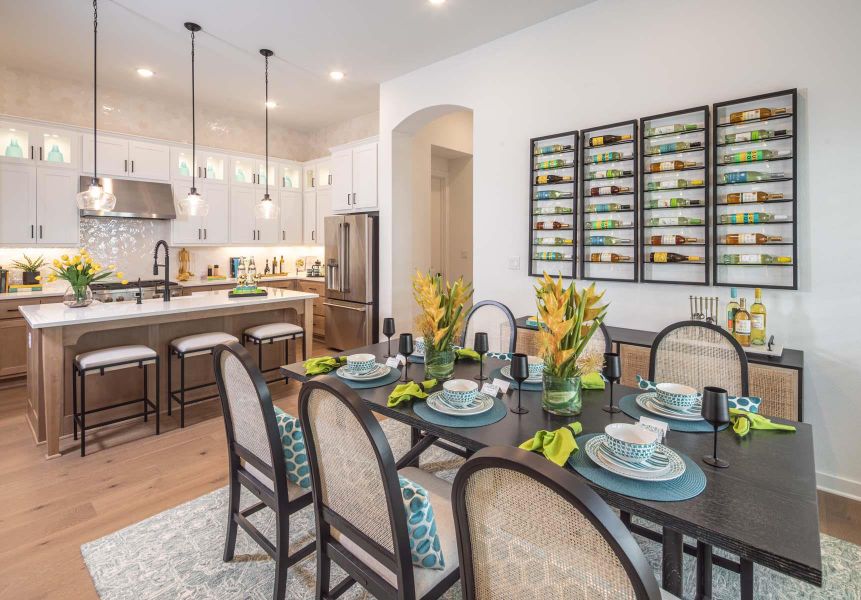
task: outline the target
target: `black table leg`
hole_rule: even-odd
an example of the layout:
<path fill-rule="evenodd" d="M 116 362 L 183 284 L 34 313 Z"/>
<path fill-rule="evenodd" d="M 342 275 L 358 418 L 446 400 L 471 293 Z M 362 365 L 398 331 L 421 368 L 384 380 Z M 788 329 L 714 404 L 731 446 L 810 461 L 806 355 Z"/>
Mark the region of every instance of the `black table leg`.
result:
<path fill-rule="evenodd" d="M 416 446 L 422 439 L 421 430 L 415 427 L 411 427 L 411 439 L 410 444 L 411 448 Z M 410 464 L 406 464 L 402 466 L 412 466 L 419 467 L 419 456 L 416 456 L 414 460 Z"/>
<path fill-rule="evenodd" d="M 695 598 L 698 600 L 711 598 L 712 594 L 712 546 L 698 541 L 697 543 L 696 566 L 696 593 Z"/>
<path fill-rule="evenodd" d="M 740 559 L 740 596 L 741 600 L 753 600 L 753 585 L 754 581 L 753 562 L 747 559 Z"/>
<path fill-rule="evenodd" d="M 682 595 L 683 549 L 683 537 L 681 533 L 672 530 L 664 526 L 663 531 L 662 582 L 663 589 L 679 597 Z"/>
<path fill-rule="evenodd" d="M 631 514 L 625 511 L 620 511 L 620 518 L 622 522 L 626 527 L 627 529 L 631 530 L 632 521 Z"/>

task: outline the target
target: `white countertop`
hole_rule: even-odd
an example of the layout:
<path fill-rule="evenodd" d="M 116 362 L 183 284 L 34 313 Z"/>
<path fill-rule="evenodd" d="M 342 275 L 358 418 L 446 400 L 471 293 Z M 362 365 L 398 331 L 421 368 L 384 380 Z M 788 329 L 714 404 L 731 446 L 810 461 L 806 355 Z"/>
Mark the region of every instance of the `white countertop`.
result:
<path fill-rule="evenodd" d="M 34 292 L 27 291 L 23 292 L 11 292 L 0 293 L 0 301 L 11 300 L 18 300 L 36 298 L 62 296 L 65 292 L 67 286 L 43 286 L 43 290 Z"/>
<path fill-rule="evenodd" d="M 25 319 L 32 328 L 58 327 L 108 321 L 122 320 L 156 316 L 173 315 L 209 310 L 266 304 L 272 304 L 317 298 L 317 294 L 284 289 L 266 287 L 268 295 L 263 297 L 228 298 L 228 290 L 194 292 L 189 296 L 173 297 L 169 303 L 159 299 L 144 300 L 140 306 L 133 302 L 111 303 L 94 302 L 91 306 L 80 308 L 69 308 L 60 303 L 20 306 L 19 310 Z"/>
<path fill-rule="evenodd" d="M 184 287 L 210 286 L 229 285 L 236 284 L 236 278 L 229 278 L 218 280 L 208 280 L 194 279 L 187 281 L 181 281 L 177 282 L 179 286 Z M 275 276 L 269 276 L 261 278 L 261 285 L 265 285 L 266 281 L 281 281 L 304 280 L 324 282 L 324 277 L 312 277 L 305 275 L 279 275 Z"/>

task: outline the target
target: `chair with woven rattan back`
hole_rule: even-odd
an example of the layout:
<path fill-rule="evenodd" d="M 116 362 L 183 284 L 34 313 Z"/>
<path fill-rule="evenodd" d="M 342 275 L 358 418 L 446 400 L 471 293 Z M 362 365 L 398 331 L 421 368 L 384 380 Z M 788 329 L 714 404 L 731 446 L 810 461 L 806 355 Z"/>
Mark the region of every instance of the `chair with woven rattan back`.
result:
<path fill-rule="evenodd" d="M 247 350 L 237 342 L 217 346 L 212 350 L 217 385 L 222 404 L 228 445 L 229 479 L 228 524 L 223 558 L 225 562 L 233 560 L 238 526 L 242 527 L 276 562 L 276 571 L 273 600 L 282 600 L 285 596 L 288 567 L 311 554 L 315 547 L 313 542 L 289 555 L 289 516 L 311 504 L 311 492 L 289 480 L 282 442 L 270 393 L 264 378 Z M 249 516 L 268 507 L 275 513 L 275 540 L 274 544 L 248 520 Z M 240 509 L 240 494 L 243 487 L 260 501 L 244 509 Z"/>
<path fill-rule="evenodd" d="M 305 437 L 314 494 L 313 503 L 316 521 L 317 571 L 316 598 L 335 598 L 358 581 L 376 598 L 406 600 L 438 598 L 458 580 L 459 570 L 450 494 L 451 486 L 445 481 L 414 467 L 397 468 L 390 446 L 378 422 L 355 392 L 333 377 L 325 376 L 304 384 L 299 397 L 300 420 Z M 419 568 L 414 566 L 399 475 L 415 483 L 428 491 L 445 566 L 440 569 Z M 331 562 L 341 567 L 349 576 L 332 588 L 330 584 Z"/>
<path fill-rule="evenodd" d="M 728 333 L 718 326 L 698 321 L 683 321 L 668 326 L 658 334 L 653 343 L 650 360 L 649 379 L 655 382 L 671 382 L 689 386 L 701 392 L 705 386 L 716 386 L 726 389 L 730 395 L 748 396 L 748 361 L 740 344 Z"/>
<path fill-rule="evenodd" d="M 464 327 L 460 342 L 461 347 L 467 348 L 472 347 L 474 337 L 476 332 L 486 332 L 488 336 L 488 348 L 490 352 L 507 353 L 515 353 L 516 346 L 517 330 L 513 314 L 507 306 L 497 301 L 491 300 L 484 300 L 473 305 L 468 312 L 464 321 Z"/>
<path fill-rule="evenodd" d="M 461 467 L 454 481 L 452 499 L 455 511 L 458 547 L 461 559 L 461 584 L 465 600 L 532 599 L 563 598 L 567 600 L 654 600 L 674 597 L 661 592 L 652 570 L 633 537 L 605 502 L 580 479 L 541 456 L 512 447 L 489 447 L 478 452 Z"/>

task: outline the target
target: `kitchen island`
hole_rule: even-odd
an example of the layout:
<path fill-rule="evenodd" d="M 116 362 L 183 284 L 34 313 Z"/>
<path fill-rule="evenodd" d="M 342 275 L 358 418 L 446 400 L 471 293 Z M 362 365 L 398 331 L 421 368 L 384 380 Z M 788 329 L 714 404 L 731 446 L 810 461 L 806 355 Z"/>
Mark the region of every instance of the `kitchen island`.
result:
<path fill-rule="evenodd" d="M 61 303 L 20 306 L 20 311 L 27 323 L 28 345 L 27 372 L 27 418 L 36 442 L 46 444 L 46 457 L 51 458 L 59 455 L 61 438 L 72 433 L 72 362 L 77 354 L 103 348 L 133 344 L 144 344 L 156 350 L 165 366 L 168 359 L 168 345 L 174 338 L 208 332 L 226 332 L 242 340 L 242 332 L 249 327 L 266 323 L 289 322 L 301 325 L 307 333 L 313 330 L 313 304 L 317 294 L 276 288 L 265 288 L 269 294 L 264 297 L 228 298 L 228 290 L 206 291 L 174 298 L 168 303 L 160 299 L 146 300 L 141 303 L 96 303 L 84 308 L 68 308 Z M 87 405 L 94 408 L 140 397 L 140 384 L 136 376 L 130 382 L 128 373 L 121 370 L 105 373 L 96 384 L 88 387 Z M 211 355 L 188 358 L 187 386 L 213 381 Z M 264 361 L 268 367 L 283 363 L 284 356 L 281 344 L 270 344 L 265 347 Z M 166 410 L 168 398 L 166 368 L 162 368 L 159 385 L 162 401 L 162 411 Z M 298 360 L 297 343 L 290 346 L 292 360 Z M 307 334 L 305 343 L 310 356 L 313 336 Z M 113 409 L 118 417 L 132 407 Z M 151 384 L 155 383 L 155 371 L 150 369 Z"/>

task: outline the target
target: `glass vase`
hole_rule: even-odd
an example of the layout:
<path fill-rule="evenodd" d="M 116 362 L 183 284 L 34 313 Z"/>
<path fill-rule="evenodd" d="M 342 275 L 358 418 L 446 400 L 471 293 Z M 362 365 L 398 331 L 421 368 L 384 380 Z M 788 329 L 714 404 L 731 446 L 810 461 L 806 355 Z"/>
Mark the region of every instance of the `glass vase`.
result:
<path fill-rule="evenodd" d="M 443 350 L 439 350 L 429 345 L 425 348 L 425 373 L 427 379 L 435 379 L 439 381 L 444 381 L 452 378 L 454 370 L 455 356 L 455 350 L 450 346 Z"/>
<path fill-rule="evenodd" d="M 87 284 L 82 286 L 69 286 L 63 297 L 63 302 L 67 307 L 76 308 L 89 306 L 93 301 L 93 295 L 91 289 Z"/>
<path fill-rule="evenodd" d="M 581 381 L 580 377 L 559 377 L 545 372 L 543 376 L 542 399 L 542 408 L 546 411 L 555 415 L 570 416 L 580 415 L 582 408 Z"/>

